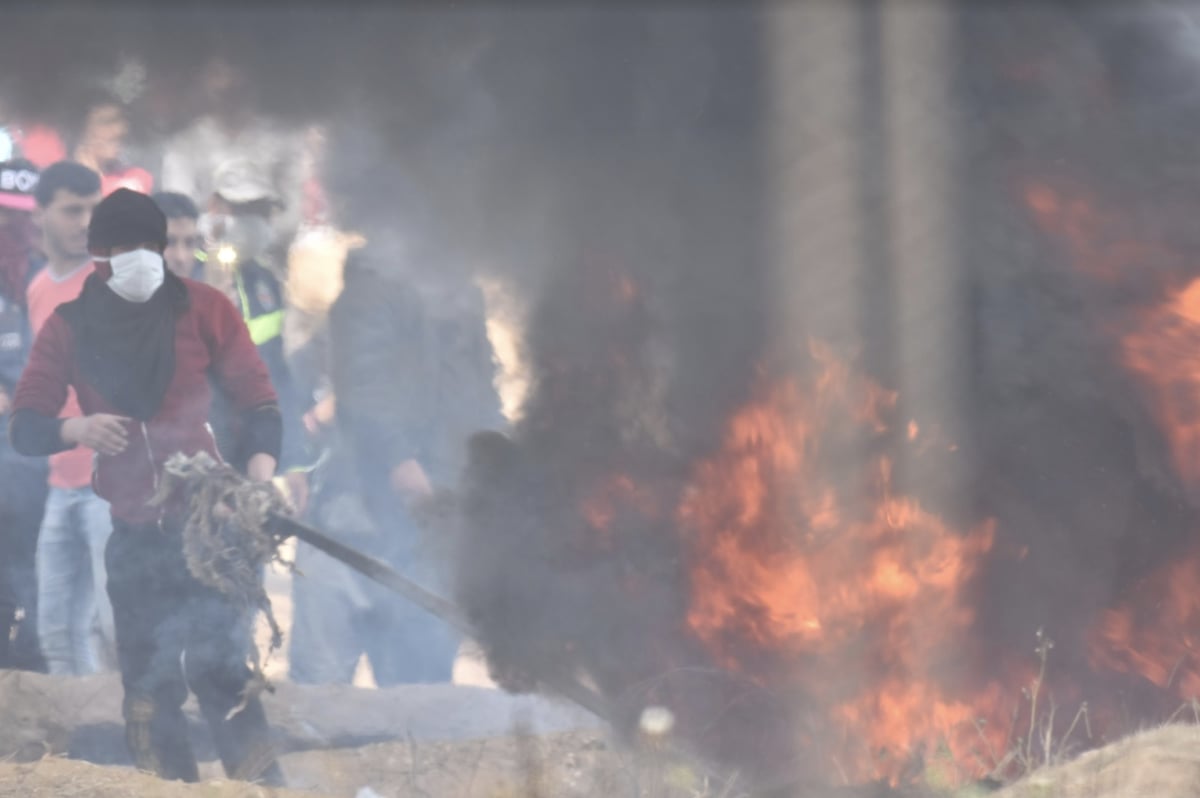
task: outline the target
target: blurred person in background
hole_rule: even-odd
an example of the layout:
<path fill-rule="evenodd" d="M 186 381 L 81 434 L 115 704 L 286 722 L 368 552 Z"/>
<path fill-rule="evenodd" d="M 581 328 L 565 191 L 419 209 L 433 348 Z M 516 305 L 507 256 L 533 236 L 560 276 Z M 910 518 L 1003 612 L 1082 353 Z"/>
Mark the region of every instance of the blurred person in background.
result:
<path fill-rule="evenodd" d="M 280 447 L 281 423 L 275 390 L 240 316 L 227 298 L 211 287 L 179 277 L 165 267 L 162 254 L 167 242 L 167 219 L 148 196 L 120 188 L 96 206 L 85 240 L 96 265 L 77 300 L 59 306 L 39 333 L 16 392 L 10 435 L 16 450 L 29 454 L 52 454 L 83 445 L 97 450 L 92 477 L 98 493 L 110 501 L 114 529 L 106 551 L 108 587 L 116 622 L 127 740 L 137 766 L 165 778 L 196 782 L 200 777 L 182 706 L 193 691 L 229 777 L 278 785 L 283 782 L 262 703 L 251 686 L 252 674 L 248 666 L 254 612 L 192 577 L 183 552 L 183 508 L 176 502 L 152 506 L 166 461 L 173 453 L 218 455 L 207 423 L 211 408 L 210 380 L 214 377 L 243 420 L 249 478 L 265 482 L 273 477 Z M 63 419 L 59 416 L 71 388 L 75 388 L 82 414 Z"/>
<path fill-rule="evenodd" d="M 362 244 L 361 237 L 344 233 L 331 225 L 328 205 L 319 177 L 325 142 L 323 130 L 315 126 L 307 132 L 304 165 L 303 225 L 289 252 L 284 339 L 285 350 L 297 389 L 308 409 L 303 418 L 304 430 L 320 464 L 310 474 L 312 494 L 308 509 L 316 523 L 364 549 L 370 549 L 373 528 L 357 492 L 357 481 L 351 477 L 353 464 L 338 433 L 330 364 L 328 313 L 341 291 L 344 264 L 348 251 Z M 369 614 L 375 586 L 308 547 L 300 546 L 297 556 L 302 563 L 303 575 L 292 580 L 293 622 L 289 643 L 289 677 L 298 683 L 352 683 L 358 661 L 363 653 L 380 668 L 379 678 L 386 682 L 388 643 L 380 628 L 355 616 Z"/>
<path fill-rule="evenodd" d="M 39 169 L 43 169 L 68 157 L 67 148 L 56 128 L 48 124 L 35 122 L 24 124 L 11 124 L 7 129 L 14 146 L 14 153 L 34 164 Z"/>
<path fill-rule="evenodd" d="M 202 251 L 203 240 L 199 233 L 197 225 L 199 212 L 194 202 L 185 195 L 173 192 L 161 192 L 153 195 L 153 199 L 167 219 L 167 247 L 164 253 L 164 259 L 168 268 L 178 276 L 200 281 L 204 281 L 204 260 L 206 256 Z"/>
<path fill-rule="evenodd" d="M 46 460 L 17 454 L 6 439 L 0 442 L 0 667 L 44 671 L 37 630 L 37 588 L 35 554 L 46 494 Z M 25 300 L 26 287 L 38 267 L 33 241 L 36 231 L 32 216 L 36 206 L 34 194 L 39 175 L 34 165 L 25 159 L 0 163 L 0 422 L 7 426 L 14 392 L 33 340 Z"/>
<path fill-rule="evenodd" d="M 309 511 L 315 523 L 362 550 L 382 554 L 374 528 L 362 502 L 353 462 L 336 425 L 336 400 L 330 370 L 329 310 L 342 290 L 342 273 L 347 252 L 361 243 L 361 239 L 319 224 L 302 231 L 289 256 L 287 331 L 285 341 L 296 384 L 311 405 L 302 420 L 312 448 L 320 453 L 319 464 L 312 472 Z M 365 653 L 372 664 L 379 684 L 388 685 L 392 654 L 386 616 L 392 604 L 376 586 L 302 543 L 296 555 L 301 575 L 292 579 L 293 621 L 289 644 L 289 679 L 304 684 L 352 683 L 359 658 Z"/>
<path fill-rule="evenodd" d="M 104 552 L 112 529 L 108 504 L 94 493 L 91 482 L 93 451 L 82 446 L 50 456 L 49 487 L 38 543 L 39 630 L 42 650 L 51 674 L 86 675 L 115 660 L 115 639 L 111 606 L 106 591 Z M 43 173 L 35 195 L 47 262 L 26 289 L 30 321 L 35 336 L 41 330 L 59 305 L 77 299 L 93 266 L 87 247 L 87 231 L 93 209 L 101 198 L 101 178 L 96 172 L 78 163 L 66 161 L 52 165 Z M 77 396 L 69 389 L 61 415 L 63 419 L 80 415 Z"/>
<path fill-rule="evenodd" d="M 254 162 L 243 158 L 225 162 L 218 168 L 213 181 L 214 190 L 205 213 L 201 215 L 197 225 L 206 245 L 206 282 L 226 293 L 242 315 L 252 340 L 266 365 L 279 399 L 285 431 L 281 464 L 289 493 L 300 512 L 307 501 L 306 471 L 310 460 L 300 419 L 310 405 L 299 396 L 283 346 L 285 299 L 281 282 L 269 266 L 269 250 L 272 239 L 272 215 L 283 205 L 266 171 Z M 242 451 L 235 416 L 224 411 L 224 403 L 219 400 L 214 419 L 218 443 L 227 461 L 244 471 L 246 452 Z"/>
<path fill-rule="evenodd" d="M 289 362 L 302 406 L 307 408 L 304 417 L 304 425 L 311 438 L 331 425 L 334 417 L 334 399 L 328 368 L 328 311 L 342 290 L 344 262 L 348 251 L 362 245 L 362 237 L 339 230 L 332 225 L 328 201 L 319 177 L 323 166 L 326 138 L 321 126 L 311 126 L 306 134 L 302 172 L 305 176 L 302 204 L 302 225 L 288 252 L 283 340 L 285 356 Z"/>
<path fill-rule="evenodd" d="M 432 590 L 444 590 L 444 570 L 436 535 L 422 534 L 415 517 L 437 487 L 454 486 L 465 461 L 467 437 L 482 429 L 501 429 L 505 424 L 494 382 L 496 361 L 486 331 L 482 294 L 471 282 L 437 266 L 436 252 L 419 253 L 383 226 L 366 233 L 365 246 L 347 255 L 343 289 L 329 314 L 330 370 L 340 450 L 320 476 L 322 523 Z M 296 554 L 304 577 L 295 581 L 292 677 L 298 681 L 349 681 L 360 654 L 367 653 L 378 685 L 450 681 L 458 644 L 457 635 L 441 622 L 359 578 L 323 568 L 302 544 Z"/>
<path fill-rule="evenodd" d="M 153 188 L 153 178 L 147 170 L 126 163 L 125 150 L 129 127 L 124 104 L 116 97 L 101 90 L 88 95 L 80 105 L 82 116 L 73 150 L 73 159 L 101 175 L 101 194 L 105 196 L 122 187 L 148 194 Z"/>

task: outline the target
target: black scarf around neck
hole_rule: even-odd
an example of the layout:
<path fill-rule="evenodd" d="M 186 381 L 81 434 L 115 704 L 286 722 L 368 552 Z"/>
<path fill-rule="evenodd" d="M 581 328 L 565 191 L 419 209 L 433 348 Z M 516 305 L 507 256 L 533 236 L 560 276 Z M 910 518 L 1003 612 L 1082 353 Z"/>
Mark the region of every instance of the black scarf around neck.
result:
<path fill-rule="evenodd" d="M 78 300 L 62 305 L 58 310 L 70 324 L 74 333 L 77 361 L 83 378 L 119 412 L 141 421 L 148 421 L 158 413 L 175 371 L 175 329 L 177 320 L 187 309 L 189 300 L 187 286 L 168 269 L 163 284 L 148 301 L 141 303 L 130 302 L 116 295 L 97 274 L 89 275 Z"/>

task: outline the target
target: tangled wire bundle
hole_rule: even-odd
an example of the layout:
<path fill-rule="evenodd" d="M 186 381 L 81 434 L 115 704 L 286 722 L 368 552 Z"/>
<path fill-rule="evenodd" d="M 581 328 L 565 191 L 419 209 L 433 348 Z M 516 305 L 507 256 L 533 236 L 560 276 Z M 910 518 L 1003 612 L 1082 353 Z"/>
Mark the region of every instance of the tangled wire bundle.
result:
<path fill-rule="evenodd" d="M 262 609 L 272 631 L 271 652 L 282 644 L 282 634 L 260 576 L 262 567 L 275 560 L 291 567 L 279 554 L 280 539 L 270 532 L 268 522 L 272 514 L 287 515 L 292 511 L 282 496 L 270 483 L 251 482 L 227 464 L 217 462 L 204 451 L 189 457 L 178 452 L 167 459 L 164 468 L 164 477 L 151 504 L 160 505 L 173 498 L 183 500 L 186 508 L 186 520 L 182 532 L 184 555 L 188 570 L 199 582 L 216 590 L 244 609 Z M 259 656 L 255 651 L 255 670 L 261 673 Z"/>

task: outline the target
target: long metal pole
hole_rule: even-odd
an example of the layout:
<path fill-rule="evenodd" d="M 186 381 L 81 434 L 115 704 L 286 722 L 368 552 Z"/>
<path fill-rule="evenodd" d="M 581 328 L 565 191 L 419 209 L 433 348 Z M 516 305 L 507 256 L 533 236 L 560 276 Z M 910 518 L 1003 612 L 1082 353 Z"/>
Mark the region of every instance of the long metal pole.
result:
<path fill-rule="evenodd" d="M 382 561 L 352 548 L 305 524 L 284 516 L 272 514 L 271 523 L 275 532 L 282 537 L 295 537 L 339 561 L 370 579 L 396 593 L 468 636 L 474 634 L 471 625 L 456 605 L 417 584 Z M 540 681 L 550 690 L 572 701 L 610 724 L 615 718 L 606 700 L 593 690 L 572 679 L 539 677 Z"/>

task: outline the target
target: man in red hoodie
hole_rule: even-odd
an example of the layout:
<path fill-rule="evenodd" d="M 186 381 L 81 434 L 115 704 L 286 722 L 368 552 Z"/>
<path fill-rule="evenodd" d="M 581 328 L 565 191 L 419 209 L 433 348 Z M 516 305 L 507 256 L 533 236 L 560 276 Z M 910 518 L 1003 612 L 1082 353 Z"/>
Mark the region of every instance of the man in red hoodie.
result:
<path fill-rule="evenodd" d="M 15 394 L 9 432 L 15 449 L 29 455 L 47 455 L 82 445 L 97 452 L 92 481 L 98 494 L 112 504 L 113 530 L 106 552 L 107 588 L 113 607 L 119 661 L 125 693 L 126 735 L 137 765 L 167 778 L 198 781 L 197 765 L 189 743 L 182 707 L 190 686 L 211 729 L 228 776 L 278 785 L 284 779 L 275 761 L 262 704 L 246 690 L 251 675 L 246 663 L 254 617 L 190 576 L 183 557 L 180 511 L 150 506 L 168 457 L 177 452 L 218 454 L 208 426 L 213 378 L 243 416 L 249 477 L 268 481 L 274 473 L 282 436 L 276 393 L 239 313 L 223 293 L 165 270 L 162 254 L 167 242 L 167 219 L 147 195 L 120 188 L 95 207 L 88 231 L 88 249 L 97 263 L 77 300 L 60 305 L 39 333 Z M 83 416 L 57 418 L 73 387 Z"/>

